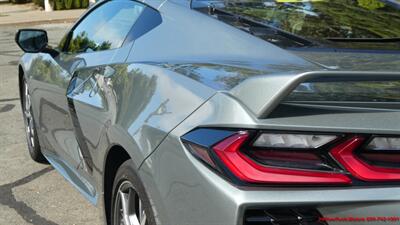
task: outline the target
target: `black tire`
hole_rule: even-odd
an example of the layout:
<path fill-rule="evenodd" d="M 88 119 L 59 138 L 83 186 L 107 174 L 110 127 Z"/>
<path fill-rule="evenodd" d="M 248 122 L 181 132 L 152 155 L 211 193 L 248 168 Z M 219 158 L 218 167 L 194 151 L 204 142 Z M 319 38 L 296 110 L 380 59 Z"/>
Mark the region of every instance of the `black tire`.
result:
<path fill-rule="evenodd" d="M 141 202 L 141 207 L 145 212 L 146 221 L 145 225 L 156 225 L 156 223 L 153 210 L 149 199 L 142 183 L 140 180 L 138 175 L 135 169 L 134 164 L 132 160 L 128 160 L 121 165 L 118 170 L 115 177 L 113 184 L 111 206 L 110 215 L 110 225 L 119 225 L 122 223 L 118 222 L 117 214 L 120 210 L 117 209 L 118 199 L 118 192 L 123 184 L 127 182 L 132 184 L 133 188 Z M 137 203 L 136 199 L 134 202 Z"/>
<path fill-rule="evenodd" d="M 32 107 L 30 103 L 29 102 L 29 106 L 27 106 L 27 93 L 29 96 L 29 90 L 28 92 L 27 84 L 24 79 L 23 79 L 21 91 L 21 104 L 23 116 L 25 127 L 28 150 L 31 158 L 36 162 L 45 164 L 49 164 L 48 163 L 45 157 L 43 156 L 39 142 L 37 134 L 37 130 L 35 124 L 34 117 L 33 119 Z M 28 131 L 28 129 L 32 130 L 33 131 Z M 29 119 L 27 113 L 29 113 Z"/>

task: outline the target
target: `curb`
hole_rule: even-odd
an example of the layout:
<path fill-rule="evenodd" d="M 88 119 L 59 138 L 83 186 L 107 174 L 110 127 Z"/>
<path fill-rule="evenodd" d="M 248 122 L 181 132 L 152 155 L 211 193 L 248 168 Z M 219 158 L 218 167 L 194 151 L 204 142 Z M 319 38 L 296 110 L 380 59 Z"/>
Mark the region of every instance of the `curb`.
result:
<path fill-rule="evenodd" d="M 28 25 L 32 26 L 35 25 L 48 24 L 65 23 L 72 23 L 79 19 L 77 18 L 69 18 L 67 19 L 50 19 L 46 20 L 30 21 L 26 21 L 7 23 L 3 23 L 5 24 L 0 23 L 0 27 L 15 26 Z"/>

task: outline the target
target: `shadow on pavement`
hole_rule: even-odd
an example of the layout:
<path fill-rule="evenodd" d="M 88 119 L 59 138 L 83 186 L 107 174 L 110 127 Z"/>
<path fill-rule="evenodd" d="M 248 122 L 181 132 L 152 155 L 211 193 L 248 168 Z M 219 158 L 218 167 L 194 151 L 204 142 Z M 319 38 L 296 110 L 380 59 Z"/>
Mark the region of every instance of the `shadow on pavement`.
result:
<path fill-rule="evenodd" d="M 0 186 L 0 204 L 7 206 L 13 209 L 28 223 L 36 225 L 57 225 L 57 224 L 42 217 L 42 216 L 38 215 L 36 211 L 30 207 L 25 203 L 21 201 L 17 201 L 12 191 L 13 188 L 26 184 L 53 170 L 53 167 L 47 167 L 30 175 L 14 182 Z"/>
<path fill-rule="evenodd" d="M 7 112 L 11 111 L 15 106 L 14 104 L 8 104 L 4 105 L 4 106 L 0 104 L 0 113 Z"/>

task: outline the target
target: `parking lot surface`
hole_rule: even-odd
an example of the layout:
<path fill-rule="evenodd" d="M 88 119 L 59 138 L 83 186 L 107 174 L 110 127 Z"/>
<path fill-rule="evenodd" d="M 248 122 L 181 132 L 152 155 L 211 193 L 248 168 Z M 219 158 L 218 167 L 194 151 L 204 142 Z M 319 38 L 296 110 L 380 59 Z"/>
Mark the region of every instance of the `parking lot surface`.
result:
<path fill-rule="evenodd" d="M 17 67 L 19 59 L 22 53 L 14 42 L 14 35 L 16 30 L 25 26 L 20 25 L 9 27 L 0 27 L 0 225 L 19 225 L 32 224 L 36 225 L 77 224 L 93 225 L 101 224 L 101 211 L 90 204 L 66 181 L 50 166 L 35 163 L 30 159 L 26 144 L 18 90 Z M 71 24 L 50 24 L 33 27 L 45 29 L 48 31 L 50 44 L 55 45 Z"/>

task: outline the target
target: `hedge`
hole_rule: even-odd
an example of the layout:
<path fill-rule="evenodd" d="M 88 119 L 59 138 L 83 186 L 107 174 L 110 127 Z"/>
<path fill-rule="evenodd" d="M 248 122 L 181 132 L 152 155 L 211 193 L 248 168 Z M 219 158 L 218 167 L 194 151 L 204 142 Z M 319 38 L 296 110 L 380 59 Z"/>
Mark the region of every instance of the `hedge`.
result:
<path fill-rule="evenodd" d="M 21 4 L 30 2 L 30 0 L 10 0 L 11 2 L 12 3 L 17 4 Z"/>
<path fill-rule="evenodd" d="M 50 0 L 51 5 L 53 5 L 53 9 L 55 10 L 76 9 L 83 8 L 87 8 L 89 5 L 89 0 Z M 44 0 L 32 0 L 35 4 L 39 6 L 44 7 Z M 15 1 L 27 1 L 25 0 L 12 0 Z"/>

